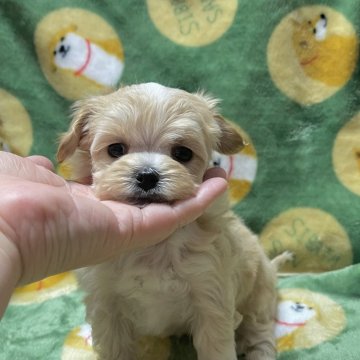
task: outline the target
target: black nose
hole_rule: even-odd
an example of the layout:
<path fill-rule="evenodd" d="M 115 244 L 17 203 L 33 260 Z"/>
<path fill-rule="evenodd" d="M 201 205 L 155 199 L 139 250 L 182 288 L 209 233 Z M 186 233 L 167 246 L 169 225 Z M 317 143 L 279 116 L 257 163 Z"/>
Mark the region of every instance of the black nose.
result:
<path fill-rule="evenodd" d="M 154 189 L 157 185 L 159 181 L 159 177 L 160 178 L 158 173 L 155 169 L 151 168 L 143 168 L 136 176 L 137 184 L 142 190 L 147 191 Z"/>
<path fill-rule="evenodd" d="M 63 45 L 61 45 L 59 49 L 60 54 L 61 53 L 66 52 L 65 46 Z"/>

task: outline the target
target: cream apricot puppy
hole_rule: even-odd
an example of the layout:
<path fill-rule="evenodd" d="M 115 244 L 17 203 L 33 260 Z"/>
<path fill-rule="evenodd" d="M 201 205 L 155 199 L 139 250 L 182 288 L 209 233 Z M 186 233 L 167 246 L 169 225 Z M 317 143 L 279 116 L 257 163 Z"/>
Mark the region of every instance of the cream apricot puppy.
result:
<path fill-rule="evenodd" d="M 136 340 L 143 335 L 167 336 L 186 333 L 191 334 L 199 360 L 236 360 L 238 352 L 244 351 L 249 359 L 275 359 L 274 322 L 276 306 L 275 270 L 261 248 L 257 238 L 230 209 L 225 196 L 196 221 L 179 229 L 164 242 L 146 249 L 130 252 L 108 262 L 79 270 L 78 276 L 81 286 L 87 294 L 86 301 L 87 317 L 93 329 L 94 348 L 102 360 L 132 360 L 136 358 Z M 201 182 L 208 167 L 214 150 L 224 154 L 236 154 L 243 146 L 243 140 L 236 130 L 219 115 L 216 105 L 219 101 L 200 93 L 193 94 L 152 83 L 124 87 L 112 94 L 79 101 L 75 106 L 74 119 L 69 130 L 62 138 L 58 152 L 58 160 L 72 163 L 74 181 L 92 176 L 94 189 L 101 199 L 112 199 L 143 206 L 151 202 L 171 202 L 191 196 Z"/>

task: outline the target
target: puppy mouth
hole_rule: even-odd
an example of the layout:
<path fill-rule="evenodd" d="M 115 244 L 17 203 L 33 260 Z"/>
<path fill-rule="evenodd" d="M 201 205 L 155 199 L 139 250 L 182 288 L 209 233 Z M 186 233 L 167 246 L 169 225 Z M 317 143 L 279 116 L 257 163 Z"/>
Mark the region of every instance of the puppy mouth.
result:
<path fill-rule="evenodd" d="M 126 198 L 126 202 L 132 205 L 143 207 L 152 203 L 171 203 L 171 201 L 170 201 L 163 196 L 159 194 L 154 194 L 148 195 L 141 194 L 132 196 Z"/>

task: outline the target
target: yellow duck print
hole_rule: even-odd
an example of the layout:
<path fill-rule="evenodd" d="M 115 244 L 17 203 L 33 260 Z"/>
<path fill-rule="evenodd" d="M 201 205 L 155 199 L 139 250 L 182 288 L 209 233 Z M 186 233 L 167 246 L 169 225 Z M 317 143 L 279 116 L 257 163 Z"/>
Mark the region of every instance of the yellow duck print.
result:
<path fill-rule="evenodd" d="M 305 20 L 301 22 L 293 21 L 294 26 L 292 38 L 293 45 L 298 61 L 306 75 L 311 78 L 319 81 L 328 86 L 340 87 L 348 81 L 355 67 L 357 59 L 357 39 L 355 35 L 338 35 L 331 31 L 330 26 L 330 21 L 324 12 L 310 20 Z"/>

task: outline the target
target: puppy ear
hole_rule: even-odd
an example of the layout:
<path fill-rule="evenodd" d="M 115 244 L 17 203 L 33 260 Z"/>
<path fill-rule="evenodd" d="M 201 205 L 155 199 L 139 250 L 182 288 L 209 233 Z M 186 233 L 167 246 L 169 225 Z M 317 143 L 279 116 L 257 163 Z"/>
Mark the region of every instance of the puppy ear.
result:
<path fill-rule="evenodd" d="M 203 101 L 204 101 L 211 112 L 214 119 L 217 125 L 216 133 L 217 137 L 217 142 L 215 150 L 223 154 L 229 155 L 238 153 L 246 144 L 242 137 L 236 129 L 231 123 L 227 121 L 220 115 L 217 107 L 220 102 L 220 100 L 211 96 L 201 91 L 194 94 Z"/>
<path fill-rule="evenodd" d="M 61 136 L 60 141 L 58 148 L 57 155 L 57 161 L 61 163 L 66 159 L 73 155 L 75 151 L 79 146 L 81 141 L 87 133 L 86 125 L 88 124 L 89 119 L 92 114 L 91 107 L 87 100 L 80 100 L 75 103 L 73 107 L 73 119 L 70 126 L 69 130 Z"/>
<path fill-rule="evenodd" d="M 216 150 L 221 153 L 228 155 L 235 154 L 242 150 L 246 144 L 241 136 L 234 126 L 224 119 L 222 116 L 215 114 L 214 118 L 218 125 L 220 130 L 220 134 L 218 138 L 217 148 Z"/>

